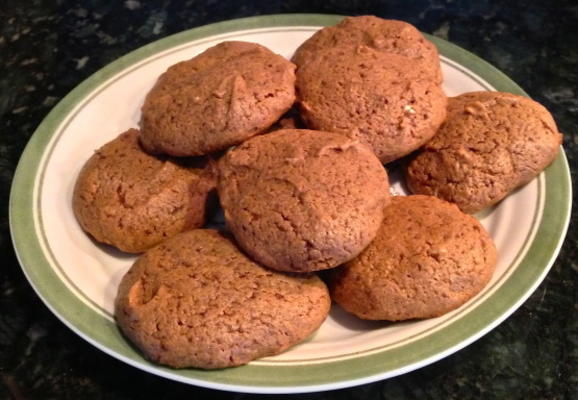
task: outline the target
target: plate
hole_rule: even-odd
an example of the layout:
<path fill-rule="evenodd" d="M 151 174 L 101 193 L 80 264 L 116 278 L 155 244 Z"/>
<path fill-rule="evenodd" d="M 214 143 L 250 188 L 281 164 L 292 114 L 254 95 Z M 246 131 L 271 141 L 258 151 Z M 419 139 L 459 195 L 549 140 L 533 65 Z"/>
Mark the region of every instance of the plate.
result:
<path fill-rule="evenodd" d="M 492 329 L 522 304 L 544 278 L 559 251 L 569 220 L 571 201 L 571 187 L 569 169 L 564 153 L 541 175 L 486 213 L 477 216 L 491 234 L 498 248 L 500 259 L 492 280 L 480 294 L 455 311 L 438 318 L 400 323 L 364 322 L 347 315 L 336 306 L 318 332 L 306 341 L 280 355 L 255 361 L 243 367 L 211 371 L 188 369 L 175 370 L 149 363 L 122 337 L 112 318 L 113 302 L 118 283 L 135 258 L 92 242 L 76 223 L 70 206 L 76 175 L 93 151 L 128 128 L 137 126 L 143 99 L 159 75 L 176 62 L 187 59 L 225 39 L 257 42 L 288 58 L 300 44 L 322 26 L 335 24 L 343 17 L 327 15 L 274 15 L 235 20 L 205 26 L 174 35 L 145 46 L 117 60 L 96 73 L 77 87 L 56 106 L 37 129 L 23 153 L 14 178 L 10 201 L 10 225 L 15 248 L 23 270 L 36 292 L 57 317 L 79 335 L 103 351 L 129 364 L 155 374 L 189 384 L 231 391 L 270 393 L 310 392 L 358 385 L 398 375 L 431 363 L 464 347 Z M 445 80 L 444 89 L 449 96 L 476 90 L 499 90 L 525 95 L 522 89 L 495 68 L 468 52 L 439 38 L 428 37 L 439 47 Z M 404 188 L 398 181 L 393 187 L 403 194 Z"/>

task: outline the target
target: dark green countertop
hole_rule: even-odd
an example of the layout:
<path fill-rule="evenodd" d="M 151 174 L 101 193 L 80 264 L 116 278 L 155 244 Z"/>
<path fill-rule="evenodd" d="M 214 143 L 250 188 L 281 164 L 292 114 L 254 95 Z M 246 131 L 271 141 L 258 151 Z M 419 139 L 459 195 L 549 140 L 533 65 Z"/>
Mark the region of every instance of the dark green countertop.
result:
<path fill-rule="evenodd" d="M 56 103 L 80 82 L 114 59 L 149 42 L 183 30 L 213 22 L 254 15 L 305 12 L 343 14 L 371 14 L 408 21 L 424 31 L 446 39 L 480 56 L 503 71 L 552 112 L 564 136 L 564 145 L 574 178 L 578 153 L 578 4 L 571 1 L 535 1 L 401 0 L 379 1 L 262 0 L 242 1 L 222 0 L 149 2 L 136 0 L 116 1 L 32 1 L 1 0 L 0 8 L 0 247 L 2 262 L 0 269 L 0 399 L 169 399 L 186 398 L 219 399 L 275 397 L 222 392 L 188 386 L 151 375 L 124 364 L 96 349 L 59 322 L 34 293 L 21 271 L 12 247 L 8 224 L 8 201 L 11 181 L 20 155 L 36 127 Z M 328 392 L 286 396 L 301 399 L 578 399 L 578 293 L 577 230 L 572 224 L 559 257 L 545 280 L 525 304 L 502 324 L 481 339 L 455 354 L 424 368 L 395 378 L 358 387 Z"/>

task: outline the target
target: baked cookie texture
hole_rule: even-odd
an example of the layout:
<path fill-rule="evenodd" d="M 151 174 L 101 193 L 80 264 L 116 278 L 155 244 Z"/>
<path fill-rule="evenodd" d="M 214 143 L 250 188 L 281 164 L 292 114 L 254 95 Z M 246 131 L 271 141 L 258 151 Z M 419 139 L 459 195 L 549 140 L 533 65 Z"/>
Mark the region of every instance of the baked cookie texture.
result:
<path fill-rule="evenodd" d="M 342 47 L 364 45 L 377 51 L 389 54 L 393 53 L 410 58 L 412 63 L 437 83 L 441 83 L 443 79 L 441 70 L 439 54 L 435 45 L 429 41 L 412 25 L 403 21 L 382 19 L 374 16 L 358 16 L 356 17 L 348 17 L 335 26 L 326 27 L 318 31 L 298 48 L 292 59 L 297 66 L 301 67 L 328 49 L 335 47 Z"/>
<path fill-rule="evenodd" d="M 445 119 L 447 102 L 446 96 L 438 84 L 426 77 L 410 58 L 396 54 L 387 54 L 363 45 L 355 47 L 336 47 L 323 51 L 315 58 L 301 66 L 297 72 L 297 81 L 298 103 L 302 117 L 309 128 L 335 132 L 357 139 L 371 147 L 379 159 L 384 163 L 391 162 L 408 154 L 421 146 L 431 138 Z"/>
<path fill-rule="evenodd" d="M 330 285 L 331 297 L 344 309 L 363 319 L 396 321 L 440 316 L 460 306 L 483 289 L 492 276 L 497 259 L 496 249 L 489 235 L 475 218 L 460 211 L 455 205 L 430 196 L 394 196 L 384 211 L 384 221 L 374 241 L 355 259 L 335 270 Z"/>
<path fill-rule="evenodd" d="M 326 318 L 330 307 L 330 300 L 326 285 L 315 275 L 290 275 L 266 269 L 247 258 L 226 235 L 212 230 L 192 230 L 176 236 L 148 251 L 138 259 L 121 281 L 115 306 L 115 316 L 122 331 L 150 360 L 176 368 L 191 367 L 211 369 L 242 365 L 254 359 L 277 354 L 309 337 Z"/>
<path fill-rule="evenodd" d="M 144 152 L 139 143 L 139 130 L 130 129 L 96 151 L 83 167 L 76 181 L 72 202 L 74 213 L 82 228 L 92 236 L 96 241 L 112 245 L 123 251 L 131 253 L 139 253 L 184 230 L 201 227 L 205 222 L 205 213 L 211 202 L 216 184 L 215 166 L 208 160 L 188 160 L 177 163 L 173 160 L 155 157 Z"/>
<path fill-rule="evenodd" d="M 190 60 L 175 64 L 160 76 L 156 84 L 146 97 L 142 110 L 141 124 L 143 145 L 149 152 L 169 154 L 175 156 L 198 156 L 226 149 L 264 131 L 293 105 L 295 98 L 295 66 L 286 59 L 255 43 L 231 41 L 221 43 L 209 49 Z"/>
<path fill-rule="evenodd" d="M 425 145 L 409 163 L 406 170 L 407 185 L 413 193 L 432 195 L 457 204 L 463 212 L 473 213 L 495 204 L 504 198 L 509 192 L 533 179 L 557 157 L 562 138 L 550 113 L 538 103 L 528 98 L 508 93 L 494 92 L 471 92 L 449 99 L 448 117 L 434 138 Z"/>
<path fill-rule="evenodd" d="M 389 199 L 389 185 L 386 171 L 370 149 L 356 140 L 331 132 L 286 129 L 253 138 L 227 153 L 219 162 L 219 174 L 218 191 L 226 222 L 241 247 L 256 261 L 271 268 L 284 271 L 307 272 L 332 268 L 354 257 L 365 248 L 374 237 L 382 220 L 383 207 Z"/>

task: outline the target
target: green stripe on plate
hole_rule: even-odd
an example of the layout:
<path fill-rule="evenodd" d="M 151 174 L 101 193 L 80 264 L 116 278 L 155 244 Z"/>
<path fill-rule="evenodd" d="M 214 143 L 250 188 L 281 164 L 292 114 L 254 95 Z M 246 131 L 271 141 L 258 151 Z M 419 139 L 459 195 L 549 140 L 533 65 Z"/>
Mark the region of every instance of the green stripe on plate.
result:
<path fill-rule="evenodd" d="M 423 338 L 403 346 L 340 361 L 332 361 L 300 365 L 260 365 L 256 363 L 237 368 L 213 371 L 193 370 L 173 370 L 149 363 L 125 341 L 114 324 L 85 304 L 69 290 L 51 267 L 39 236 L 38 210 L 36 206 L 38 185 L 49 143 L 58 128 L 75 107 L 108 79 L 155 54 L 189 42 L 229 32 L 270 27 L 331 25 L 340 21 L 343 16 L 312 14 L 287 14 L 247 18 L 208 25 L 174 35 L 147 45 L 120 58 L 97 72 L 78 86 L 53 109 L 38 128 L 29 142 L 22 156 L 14 177 L 10 200 L 10 225 L 15 249 L 25 274 L 38 294 L 49 308 L 66 324 L 81 336 L 102 350 L 136 367 L 176 380 L 218 389 L 270 393 L 311 391 L 350 386 L 403 373 L 443 357 L 477 339 L 504 319 L 526 299 L 546 275 L 560 247 L 568 225 L 570 213 L 571 187 L 569 169 L 564 153 L 545 171 L 545 205 L 542 218 L 534 240 L 520 265 L 499 289 L 471 312 Z M 441 54 L 469 69 L 499 90 L 520 94 L 526 93 L 496 68 L 468 52 L 439 38 L 428 36 L 437 46 Z"/>

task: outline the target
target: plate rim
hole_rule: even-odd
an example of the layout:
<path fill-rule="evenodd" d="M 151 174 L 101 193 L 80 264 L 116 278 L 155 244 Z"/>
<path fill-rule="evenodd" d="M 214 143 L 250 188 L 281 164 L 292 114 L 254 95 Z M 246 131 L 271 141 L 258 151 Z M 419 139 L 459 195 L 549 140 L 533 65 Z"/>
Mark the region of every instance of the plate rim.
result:
<path fill-rule="evenodd" d="M 447 336 L 434 349 L 414 348 L 417 354 L 403 366 L 385 372 L 367 367 L 368 361 L 380 362 L 379 353 L 348 360 L 300 366 L 307 371 L 296 380 L 271 384 L 266 378 L 272 367 L 253 365 L 219 371 L 175 370 L 152 364 L 140 357 L 132 358 L 107 346 L 107 341 L 83 331 L 83 327 L 94 317 L 88 311 L 79 314 L 80 326 L 72 322 L 62 310 L 71 295 L 80 301 L 61 281 L 52 282 L 59 292 L 48 293 L 40 280 L 55 271 L 42 271 L 42 267 L 50 267 L 37 236 L 38 222 L 33 214 L 38 174 L 45 151 L 58 126 L 82 100 L 96 88 L 121 71 L 159 52 L 189 42 L 221 34 L 260 28 L 277 27 L 322 26 L 336 23 L 346 16 L 326 14 L 274 14 L 223 21 L 187 30 L 164 38 L 141 47 L 108 64 L 78 85 L 57 104 L 44 119 L 31 137 L 22 154 L 13 178 L 9 203 L 9 221 L 12 240 L 17 258 L 28 281 L 46 306 L 66 325 L 80 336 L 101 350 L 133 366 L 170 379 L 215 389 L 259 393 L 286 393 L 309 392 L 354 386 L 402 374 L 434 362 L 468 345 L 491 330 L 509 316 L 531 295 L 547 274 L 554 262 L 562 244 L 569 224 L 572 198 L 569 166 L 563 148 L 557 159 L 544 173 L 546 194 L 543 215 L 532 243 L 519 266 L 500 288 L 475 309 L 485 307 L 485 312 L 491 314 L 490 324 L 479 323 L 466 328 L 466 333 L 456 337 L 445 331 L 466 318 L 470 313 L 440 329 Z M 440 48 L 440 53 L 480 76 L 499 90 L 524 95 L 528 95 L 507 76 L 487 62 L 452 43 L 430 35 L 425 35 Z M 347 379 L 312 379 L 312 375 L 326 377 L 329 364 L 344 364 L 358 373 L 349 374 Z M 507 283 L 516 277 L 524 279 L 523 289 L 507 294 L 503 290 Z M 248 384 L 242 382 L 246 373 L 262 377 Z M 533 268 L 526 268 L 525 275 L 520 272 L 520 266 L 537 264 L 538 273 L 531 273 Z M 113 336 L 120 336 L 114 323 L 113 327 L 100 326 Z M 294 370 L 296 366 L 274 366 L 275 370 Z M 491 301 L 501 291 L 503 301 Z M 537 237 L 549 239 L 544 243 L 536 244 Z M 192 377 L 178 372 L 193 371 Z M 125 344 L 126 350 L 137 353 L 130 346 Z M 563 181 L 554 182 L 554 177 Z M 330 365 L 334 373 L 336 366 Z"/>

